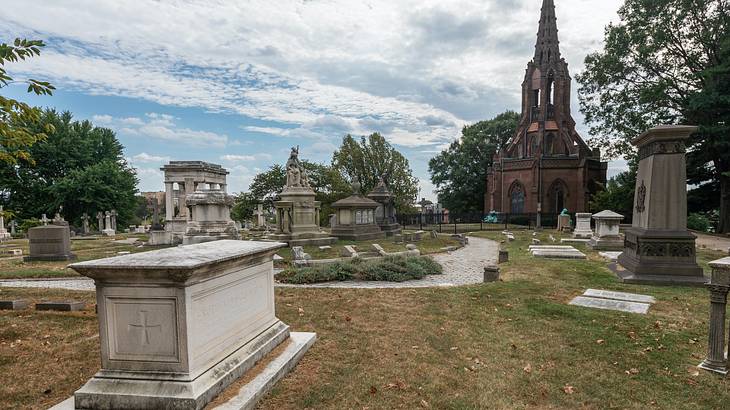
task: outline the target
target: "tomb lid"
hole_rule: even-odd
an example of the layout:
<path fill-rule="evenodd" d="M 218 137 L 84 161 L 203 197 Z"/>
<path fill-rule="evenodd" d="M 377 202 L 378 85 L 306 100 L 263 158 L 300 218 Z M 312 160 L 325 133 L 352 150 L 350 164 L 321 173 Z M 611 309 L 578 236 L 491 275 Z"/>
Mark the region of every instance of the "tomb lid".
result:
<path fill-rule="evenodd" d="M 165 278 L 183 282 L 191 277 L 200 268 L 225 262 L 268 253 L 273 254 L 276 250 L 288 246 L 284 243 L 273 242 L 227 240 L 221 240 L 197 244 L 185 245 L 153 251 L 112 257 L 102 259 L 80 262 L 68 266 L 83 275 L 97 279 L 113 279 L 124 272 L 136 273 L 143 270 L 145 275 L 135 275 L 138 280 Z"/>
<path fill-rule="evenodd" d="M 713 268 L 726 269 L 730 269 L 730 256 L 716 260 L 710 261 L 708 265 Z"/>
<path fill-rule="evenodd" d="M 699 128 L 695 126 L 681 125 L 663 125 L 649 129 L 631 141 L 632 145 L 640 147 L 655 141 L 674 141 L 683 140 L 689 138 L 691 134 L 695 133 Z"/>
<path fill-rule="evenodd" d="M 610 210 L 604 210 L 591 216 L 595 219 L 622 219 L 625 217 L 622 215 L 617 213 Z"/>
<path fill-rule="evenodd" d="M 361 195 L 352 195 L 348 197 L 335 202 L 331 206 L 334 208 L 356 207 L 369 208 L 375 208 L 379 206 L 379 203 L 371 199 L 365 197 Z"/>

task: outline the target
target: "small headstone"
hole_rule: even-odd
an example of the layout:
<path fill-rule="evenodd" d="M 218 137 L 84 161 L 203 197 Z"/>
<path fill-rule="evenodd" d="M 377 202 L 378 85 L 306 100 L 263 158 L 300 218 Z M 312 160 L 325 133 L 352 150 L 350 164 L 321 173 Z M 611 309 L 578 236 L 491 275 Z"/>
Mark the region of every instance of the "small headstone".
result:
<path fill-rule="evenodd" d="M 85 302 L 75 301 L 51 301 L 47 302 L 40 302 L 36 304 L 35 309 L 42 311 L 50 310 L 59 311 L 77 311 L 82 310 L 85 306 Z"/>
<path fill-rule="evenodd" d="M 332 249 L 332 247 L 328 245 L 323 245 L 325 246 L 320 246 L 317 248 L 321 251 L 328 250 Z"/>
<path fill-rule="evenodd" d="M 353 245 L 345 245 L 342 250 L 341 255 L 341 256 L 346 257 L 354 258 L 360 256 Z"/>
<path fill-rule="evenodd" d="M 394 243 L 399 243 L 403 242 L 403 235 L 401 234 L 395 234 L 394 233 L 393 238 Z"/>
<path fill-rule="evenodd" d="M 510 242 L 515 240 L 515 238 L 513 234 L 508 234 L 507 237 L 508 241 Z"/>
<path fill-rule="evenodd" d="M 498 261 L 499 264 L 508 262 L 509 258 L 509 255 L 507 250 L 501 250 L 500 248 L 499 252 Z"/>
<path fill-rule="evenodd" d="M 382 256 L 385 256 L 387 253 L 382 247 L 381 245 L 377 244 L 373 244 L 371 245 L 375 252 Z"/>
<path fill-rule="evenodd" d="M 431 232 L 430 230 L 430 235 L 432 239 L 434 239 L 438 238 L 438 234 L 436 230 L 432 230 Z"/>
<path fill-rule="evenodd" d="M 292 246 L 292 251 L 294 258 L 295 261 L 304 261 L 311 260 L 311 255 L 305 252 L 304 253 L 303 247 L 299 246 L 294 246 L 293 248 Z"/>
<path fill-rule="evenodd" d="M 539 239 L 535 238 L 532 239 L 532 244 L 537 245 L 538 245 L 542 242 Z"/>
<path fill-rule="evenodd" d="M 552 242 L 556 242 L 556 238 L 551 234 L 549 236 L 550 241 Z"/>
<path fill-rule="evenodd" d="M 484 267 L 484 276 L 483 280 L 485 283 L 498 281 L 499 279 L 500 270 L 498 266 L 491 265 L 489 266 Z"/>
<path fill-rule="evenodd" d="M 23 310 L 27 308 L 29 304 L 27 300 L 23 300 L 17 299 L 19 300 L 0 300 L 0 310 Z"/>
<path fill-rule="evenodd" d="M 645 314 L 647 313 L 650 306 L 648 303 L 640 303 L 617 300 L 596 298 L 591 297 L 577 296 L 569 303 L 571 305 L 594 308 L 608 310 L 612 310 L 632 313 Z"/>
<path fill-rule="evenodd" d="M 406 247 L 407 250 L 417 250 L 417 246 L 414 244 L 407 244 Z"/>

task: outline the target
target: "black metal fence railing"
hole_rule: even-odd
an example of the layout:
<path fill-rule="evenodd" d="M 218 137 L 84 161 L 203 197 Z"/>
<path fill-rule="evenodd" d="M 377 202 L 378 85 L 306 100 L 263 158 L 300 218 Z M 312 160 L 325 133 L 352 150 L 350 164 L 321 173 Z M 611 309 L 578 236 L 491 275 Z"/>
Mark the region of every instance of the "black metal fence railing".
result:
<path fill-rule="evenodd" d="M 475 213 L 464 213 L 460 214 L 450 213 L 426 213 L 424 214 L 400 214 L 395 218 L 405 229 L 434 230 L 445 233 L 461 233 L 473 231 L 482 231 L 511 229 L 509 230 L 532 229 L 538 227 L 538 213 L 493 213 L 489 214 Z M 543 228 L 557 228 L 558 214 L 550 213 L 540 213 L 540 221 L 539 226 Z M 575 213 L 569 213 L 573 225 L 575 222 Z"/>

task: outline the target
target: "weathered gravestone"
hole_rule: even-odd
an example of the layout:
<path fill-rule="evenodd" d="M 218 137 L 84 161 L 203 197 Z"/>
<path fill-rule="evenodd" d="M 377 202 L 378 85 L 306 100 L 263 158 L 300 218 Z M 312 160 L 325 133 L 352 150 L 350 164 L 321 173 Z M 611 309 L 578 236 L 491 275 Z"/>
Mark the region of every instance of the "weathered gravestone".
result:
<path fill-rule="evenodd" d="M 29 255 L 24 257 L 24 261 L 61 261 L 74 259 L 75 255 L 71 251 L 70 242 L 70 233 L 68 225 L 51 225 L 33 227 L 28 230 L 29 246 Z"/>
<path fill-rule="evenodd" d="M 494 282 L 499 280 L 500 270 L 498 266 L 490 265 L 485 267 L 484 268 L 484 273 L 483 282 L 487 283 L 490 282 Z"/>
<path fill-rule="evenodd" d="M 251 397 L 236 408 L 253 408 L 256 401 L 271 388 L 275 380 L 290 369 L 314 341 L 315 334 L 290 334 L 289 327 L 275 316 L 274 301 L 273 256 L 277 249 L 284 247 L 283 243 L 223 240 L 71 264 L 71 268 L 95 281 L 100 330 L 101 370 L 74 394 L 73 405 L 79 409 L 202 409 L 220 392 L 247 372 L 263 357 L 288 339 L 292 341 L 279 356 L 274 358 L 245 388 L 252 390 Z M 268 371 L 270 366 L 277 366 L 275 374 Z M 273 379 L 260 380 L 262 373 Z"/>
<path fill-rule="evenodd" d="M 599 250 L 623 250 L 623 242 L 619 232 L 619 225 L 624 216 L 609 210 L 605 210 L 591 216 L 595 221 L 595 233 L 588 244 L 592 249 Z"/>
<path fill-rule="evenodd" d="M 591 229 L 591 218 L 592 214 L 588 213 L 576 213 L 576 223 L 575 228 L 573 232 L 573 238 L 581 238 L 588 239 L 593 236 L 593 232 Z"/>
<path fill-rule="evenodd" d="M 616 273 L 623 282 L 632 283 L 659 284 L 701 285 L 706 282 L 702 269 L 696 262 L 695 236 L 687 230 L 687 213 L 685 141 L 698 129 L 693 126 L 661 126 L 649 130 L 632 141 L 639 151 L 639 162 L 634 199 L 634 211 L 632 225 L 625 233 L 624 249 L 617 262 L 626 270 L 616 269 Z"/>

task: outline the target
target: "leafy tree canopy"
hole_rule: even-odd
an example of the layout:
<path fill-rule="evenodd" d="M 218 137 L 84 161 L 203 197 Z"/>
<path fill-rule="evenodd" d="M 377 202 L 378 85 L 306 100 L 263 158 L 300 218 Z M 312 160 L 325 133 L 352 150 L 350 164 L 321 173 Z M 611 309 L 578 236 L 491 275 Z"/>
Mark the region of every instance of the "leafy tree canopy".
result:
<path fill-rule="evenodd" d="M 18 160 L 30 161 L 29 147 L 35 143 L 46 138 L 46 133 L 54 131 L 50 126 L 40 129 L 31 126 L 39 121 L 41 110 L 16 100 L 7 98 L 0 95 L 0 163 L 16 164 Z M 6 63 L 10 63 L 40 55 L 40 49 L 45 44 L 39 40 L 31 40 L 16 38 L 12 45 L 4 43 L 0 44 L 0 89 L 15 83 L 24 83 L 28 85 L 27 91 L 40 95 L 51 95 L 54 88 L 50 83 L 33 79 L 21 80 L 15 80 L 7 74 Z"/>
<path fill-rule="evenodd" d="M 135 170 L 129 167 L 123 156 L 123 147 L 116 138 L 114 132 L 105 128 L 95 127 L 88 121 L 73 121 L 70 112 L 60 114 L 53 110 L 45 110 L 41 115 L 38 122 L 30 128 L 34 132 L 52 126 L 55 131 L 44 140 L 35 144 L 29 148 L 30 159 L 18 161 L 16 165 L 0 164 L 0 192 L 5 204 L 22 218 L 36 218 L 45 212 L 50 218 L 62 205 L 65 218 L 78 226 L 81 215 L 85 212 L 93 217 L 97 211 L 118 210 L 118 225 L 123 226 L 132 219 L 137 205 L 135 197 L 137 181 Z"/>
<path fill-rule="evenodd" d="M 418 179 L 414 176 L 407 159 L 378 133 L 374 133 L 366 137 L 355 138 L 350 135 L 345 136 L 339 149 L 334 152 L 332 160 L 332 167 L 350 179 L 357 178 L 361 185 L 361 192 L 367 195 L 378 183 L 381 176 L 386 175 L 388 185 L 395 198 L 395 205 L 399 213 L 410 209 L 418 193 Z"/>
<path fill-rule="evenodd" d="M 490 211 L 483 209 L 485 190 L 485 181 L 487 168 L 491 166 L 494 154 L 515 134 L 520 115 L 512 111 L 507 111 L 489 120 L 481 121 L 463 128 L 461 138 L 451 143 L 449 147 L 429 161 L 429 170 L 432 182 L 437 188 L 439 200 L 444 206 L 452 212 L 458 213 Z"/>
<path fill-rule="evenodd" d="M 610 157 L 635 155 L 630 141 L 644 131 L 656 125 L 686 123 L 700 126 L 700 130 L 691 140 L 688 149 L 688 182 L 697 184 L 710 179 L 721 182 L 720 231 L 727 232 L 730 228 L 730 79 L 730 7 L 727 0 L 627 0 L 619 10 L 620 22 L 606 27 L 604 50 L 586 56 L 586 69 L 578 78 L 581 109 L 597 142 Z"/>

